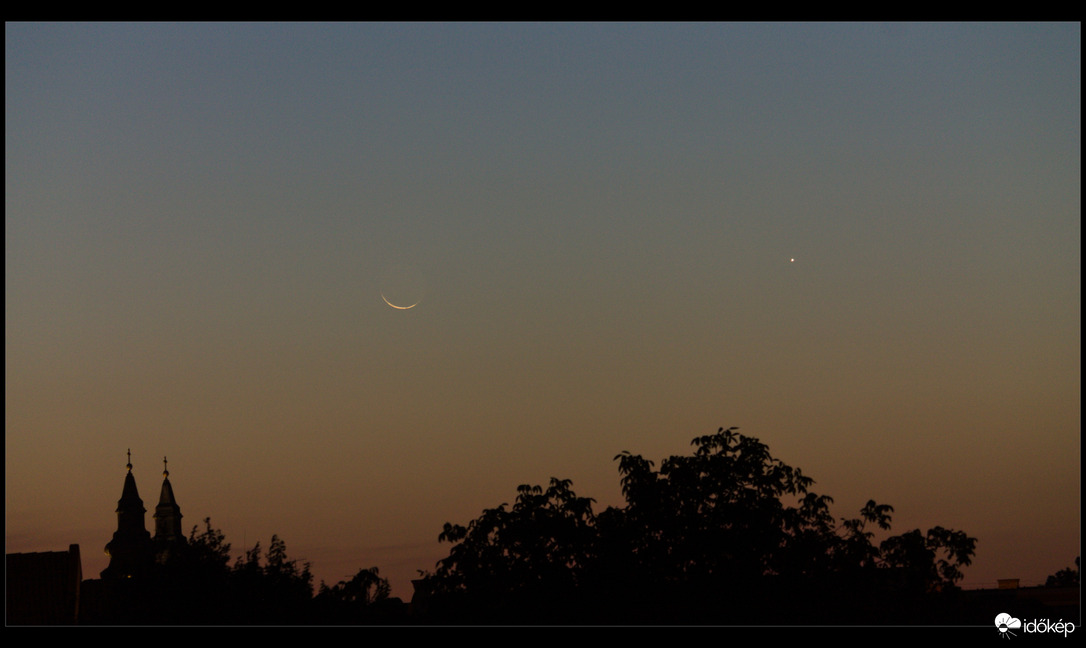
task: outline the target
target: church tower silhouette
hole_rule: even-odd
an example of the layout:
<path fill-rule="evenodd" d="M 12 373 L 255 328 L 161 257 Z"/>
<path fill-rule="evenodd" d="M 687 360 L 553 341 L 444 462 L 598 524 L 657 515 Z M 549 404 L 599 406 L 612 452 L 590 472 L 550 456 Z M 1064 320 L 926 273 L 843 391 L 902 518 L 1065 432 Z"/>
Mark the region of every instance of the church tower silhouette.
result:
<path fill-rule="evenodd" d="M 154 514 L 155 526 L 155 534 L 152 540 L 154 548 L 156 561 L 161 564 L 168 562 L 175 554 L 179 547 L 186 543 L 181 524 L 182 515 L 180 509 L 175 500 L 173 490 L 169 480 L 166 457 L 164 457 L 163 481 L 159 503 Z"/>
<path fill-rule="evenodd" d="M 110 565 L 100 574 L 103 579 L 118 579 L 144 576 L 149 568 L 152 560 L 151 538 L 145 527 L 145 509 L 137 489 L 135 479 L 132 473 L 131 450 L 128 454 L 127 472 L 120 499 L 117 506 L 118 527 L 111 540 L 105 547 L 105 551 L 110 557 Z"/>
<path fill-rule="evenodd" d="M 164 480 L 159 503 L 154 514 L 155 534 L 153 539 L 146 528 L 144 503 L 139 496 L 134 476 L 132 472 L 131 453 L 129 449 L 127 471 L 120 499 L 117 506 L 118 527 L 111 540 L 104 548 L 110 559 L 109 566 L 100 573 L 102 579 L 127 579 L 147 576 L 155 562 L 164 563 L 173 555 L 178 546 L 185 544 L 185 539 L 181 531 L 181 513 L 174 497 L 172 486 L 168 479 L 168 470 L 164 470 Z"/>

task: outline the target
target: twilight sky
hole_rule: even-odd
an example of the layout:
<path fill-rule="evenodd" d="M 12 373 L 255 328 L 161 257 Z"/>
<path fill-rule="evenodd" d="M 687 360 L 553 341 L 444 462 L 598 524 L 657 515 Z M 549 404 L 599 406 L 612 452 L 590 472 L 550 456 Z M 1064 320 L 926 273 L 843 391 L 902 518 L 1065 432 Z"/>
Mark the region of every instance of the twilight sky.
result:
<path fill-rule="evenodd" d="M 449 552 L 437 539 L 444 522 L 465 523 L 514 496 L 517 485 L 565 478 L 602 508 L 622 504 L 614 456 L 625 449 L 655 461 L 689 451 L 691 438 L 734 425 L 816 480 L 814 490 L 835 497 L 834 515 L 853 517 L 868 498 L 895 506 L 894 533 L 942 524 L 980 539 L 963 586 L 980 588 L 1014 576 L 1031 585 L 1073 562 L 1080 548 L 1081 37 L 1079 24 L 7 24 L 5 61 L 5 494 L 6 552 L 62 550 L 78 542 L 88 579 L 105 567 L 129 447 L 150 530 L 165 456 L 186 529 L 209 517 L 239 552 L 276 534 L 329 585 L 375 565 L 406 601 L 412 578 Z"/>

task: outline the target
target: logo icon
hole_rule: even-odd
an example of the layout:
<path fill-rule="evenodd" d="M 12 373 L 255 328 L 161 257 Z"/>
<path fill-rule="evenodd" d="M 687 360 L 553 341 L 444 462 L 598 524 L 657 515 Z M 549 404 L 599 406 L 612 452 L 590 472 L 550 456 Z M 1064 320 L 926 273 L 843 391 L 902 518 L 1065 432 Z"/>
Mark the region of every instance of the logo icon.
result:
<path fill-rule="evenodd" d="M 1000 613 L 995 618 L 995 625 L 1002 638 L 1008 638 L 1015 636 L 1015 633 L 1010 630 L 1015 629 L 1019 629 L 1023 626 L 1021 620 L 1006 613 Z"/>

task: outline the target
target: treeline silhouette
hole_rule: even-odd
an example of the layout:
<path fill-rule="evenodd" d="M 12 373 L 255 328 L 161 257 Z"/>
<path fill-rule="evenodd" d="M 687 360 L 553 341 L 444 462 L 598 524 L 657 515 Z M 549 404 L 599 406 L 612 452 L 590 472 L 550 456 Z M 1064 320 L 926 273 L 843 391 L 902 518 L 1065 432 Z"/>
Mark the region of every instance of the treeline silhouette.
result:
<path fill-rule="evenodd" d="M 961 623 L 962 603 L 956 585 L 975 554 L 976 540 L 959 531 L 936 526 L 925 533 L 917 529 L 874 543 L 874 529 L 890 530 L 892 506 L 869 501 L 857 517 L 838 520 L 829 512 L 832 498 L 809 491 L 814 480 L 771 456 L 765 443 L 723 427 L 715 434 L 693 439 L 693 455 L 667 458 L 656 471 L 653 462 L 625 451 L 617 456 L 626 506 L 593 513 L 594 500 L 574 494 L 569 480 L 552 479 L 548 487 L 520 485 L 514 504 L 490 509 L 466 525 L 446 524 L 439 540 L 452 543 L 450 552 L 425 579 L 427 621 L 438 623 L 588 624 L 752 624 Z"/>
<path fill-rule="evenodd" d="M 1069 567 L 1061 569 L 1054 574 L 1047 576 L 1045 587 L 1080 587 L 1080 557 L 1074 558 L 1074 568 Z"/>
<path fill-rule="evenodd" d="M 285 543 L 274 534 L 266 551 L 262 550 L 259 542 L 231 563 L 230 546 L 221 530 L 212 527 L 210 519 L 205 518 L 203 531 L 194 526 L 186 542 L 172 553 L 169 560 L 154 566 L 145 578 L 89 581 L 84 584 L 84 603 L 81 610 L 81 623 L 115 625 L 285 625 L 398 624 L 406 621 L 407 606 L 391 596 L 389 582 L 380 576 L 377 568 L 362 569 L 352 578 L 330 587 L 322 583 L 315 595 L 310 564 L 288 558 Z"/>
<path fill-rule="evenodd" d="M 310 565 L 288 558 L 284 542 L 274 535 L 265 552 L 258 544 L 231 563 L 230 545 L 209 520 L 146 579 L 91 581 L 82 622 L 116 624 L 439 624 L 720 624 L 724 625 L 833 624 L 990 624 L 991 609 L 969 610 L 957 585 L 974 555 L 977 540 L 960 531 L 936 526 L 925 532 L 916 529 L 875 542 L 876 531 L 889 532 L 893 507 L 869 500 L 856 517 L 836 518 L 830 512 L 831 497 L 811 491 L 814 480 L 772 456 L 760 440 L 721 427 L 715 434 L 694 438 L 692 455 L 668 457 L 660 465 L 625 451 L 616 456 L 625 506 L 593 511 L 594 499 L 575 495 L 570 481 L 552 478 L 548 486 L 521 485 L 512 506 L 504 502 L 465 525 L 446 523 L 437 540 L 451 544 L 448 556 L 418 578 L 411 605 L 390 596 L 389 585 L 375 567 L 361 570 L 352 578 L 314 591 Z"/>

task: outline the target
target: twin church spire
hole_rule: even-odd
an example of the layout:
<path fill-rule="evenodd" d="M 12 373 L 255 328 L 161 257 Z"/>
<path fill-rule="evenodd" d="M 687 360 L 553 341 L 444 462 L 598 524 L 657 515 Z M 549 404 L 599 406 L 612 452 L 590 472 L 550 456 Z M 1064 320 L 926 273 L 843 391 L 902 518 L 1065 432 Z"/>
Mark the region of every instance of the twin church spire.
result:
<path fill-rule="evenodd" d="M 168 543 L 173 543 L 184 538 L 181 525 L 182 515 L 174 497 L 173 490 L 168 478 L 169 474 L 166 457 L 163 458 L 163 482 L 159 502 L 154 513 L 155 527 L 155 534 L 154 539 Z"/>
<path fill-rule="evenodd" d="M 144 504 L 139 496 L 132 470 L 131 453 L 129 448 L 126 474 L 121 497 L 117 505 L 118 527 L 111 540 L 104 549 L 110 557 L 110 565 L 100 573 L 103 579 L 140 577 L 146 575 L 155 563 L 166 563 L 179 546 L 185 544 L 181 523 L 182 516 L 168 478 L 169 474 L 167 461 L 164 456 L 163 482 L 159 502 L 153 515 L 155 531 L 153 538 L 146 529 Z"/>

